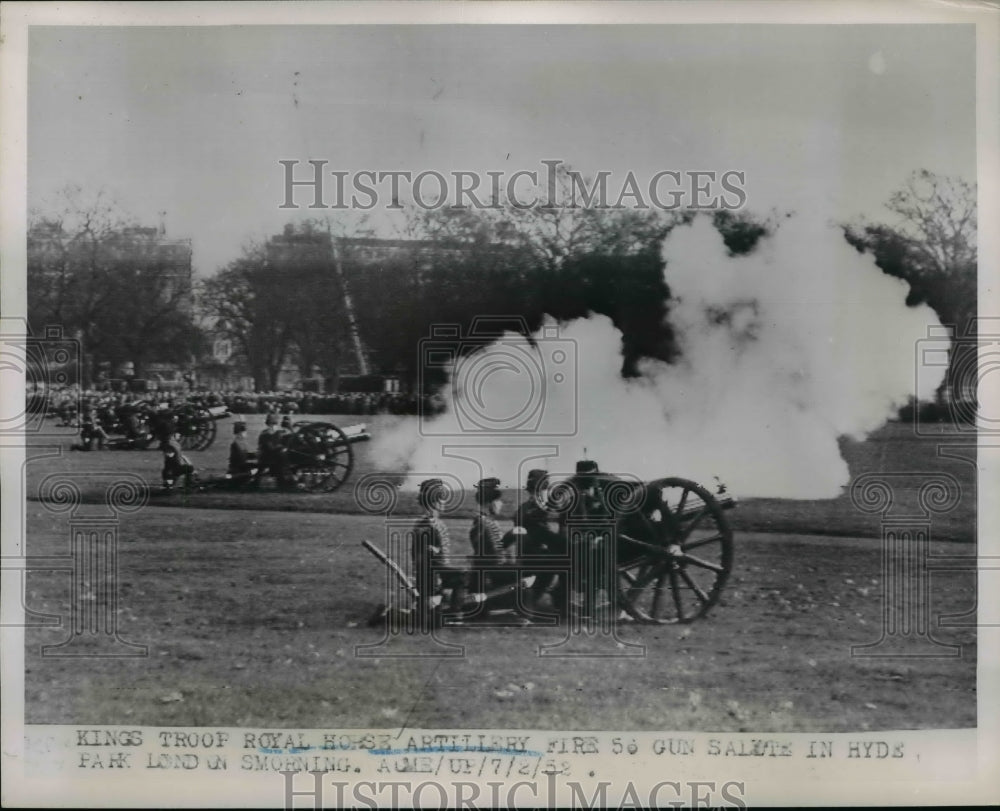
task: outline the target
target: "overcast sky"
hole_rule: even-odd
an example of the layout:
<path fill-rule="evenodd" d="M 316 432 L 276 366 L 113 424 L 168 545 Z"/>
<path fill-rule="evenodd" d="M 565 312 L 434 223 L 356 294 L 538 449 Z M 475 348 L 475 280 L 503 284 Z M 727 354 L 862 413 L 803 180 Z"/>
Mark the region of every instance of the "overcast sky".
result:
<path fill-rule="evenodd" d="M 108 191 L 133 215 L 154 225 L 164 210 L 169 234 L 193 239 L 196 272 L 207 274 L 237 255 L 244 240 L 277 232 L 292 215 L 279 207 L 283 199 L 281 159 L 328 159 L 331 169 L 472 171 L 538 169 L 542 159 L 560 159 L 582 171 L 649 176 L 660 170 L 743 170 L 749 209 L 808 207 L 832 218 L 882 215 L 880 204 L 918 167 L 975 181 L 974 30 L 972 26 L 643 26 L 411 26 L 163 28 L 33 28 L 29 53 L 29 206 L 44 206 L 68 183 Z"/>

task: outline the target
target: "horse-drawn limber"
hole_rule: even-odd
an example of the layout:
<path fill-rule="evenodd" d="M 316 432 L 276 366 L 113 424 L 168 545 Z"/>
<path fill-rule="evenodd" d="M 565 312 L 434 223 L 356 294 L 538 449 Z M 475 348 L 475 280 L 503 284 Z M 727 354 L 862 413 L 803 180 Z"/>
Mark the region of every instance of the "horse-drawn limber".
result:
<path fill-rule="evenodd" d="M 721 483 L 714 493 L 695 482 L 680 478 L 662 478 L 645 483 L 603 472 L 582 480 L 570 477 L 535 492 L 541 508 L 554 517 L 561 543 L 551 543 L 540 555 L 525 547 L 502 564 L 473 557 L 465 558 L 468 573 L 483 588 L 471 590 L 458 614 L 443 593 L 422 594 L 418 581 L 408 570 L 407 549 L 396 550 L 397 561 L 366 539 L 362 544 L 385 565 L 389 578 L 388 601 L 373 614 L 372 624 L 400 622 L 401 618 L 430 617 L 435 624 L 464 624 L 465 620 L 495 613 L 532 617 L 546 614 L 541 591 L 550 593 L 550 614 L 563 615 L 581 612 L 591 618 L 600 611 L 617 619 L 649 624 L 686 623 L 705 616 L 719 600 L 733 566 L 733 534 L 725 513 L 737 505 Z M 519 546 L 525 540 L 526 530 L 517 527 L 510 534 Z"/>

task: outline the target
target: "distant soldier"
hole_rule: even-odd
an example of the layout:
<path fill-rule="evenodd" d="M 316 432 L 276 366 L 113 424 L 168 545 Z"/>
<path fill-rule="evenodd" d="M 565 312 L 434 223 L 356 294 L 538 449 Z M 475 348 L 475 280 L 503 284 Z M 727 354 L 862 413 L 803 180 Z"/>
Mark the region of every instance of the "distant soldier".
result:
<path fill-rule="evenodd" d="M 431 597 L 445 589 L 451 589 L 450 609 L 454 612 L 461 612 L 466 598 L 467 589 L 466 582 L 467 574 L 457 563 L 451 537 L 447 527 L 441 519 L 440 514 L 446 500 L 446 490 L 441 479 L 429 479 L 419 484 L 419 502 L 425 513 L 415 526 L 412 552 L 417 588 L 419 592 L 422 617 L 427 620 L 431 614 L 432 604 Z"/>
<path fill-rule="evenodd" d="M 279 485 L 283 486 L 287 485 L 287 477 L 286 473 L 287 461 L 285 442 L 285 433 L 277 426 L 278 418 L 275 413 L 268 413 L 265 420 L 265 428 L 258 437 L 258 459 L 259 465 L 254 481 L 259 482 L 264 473 L 271 473 L 277 478 Z"/>
<path fill-rule="evenodd" d="M 60 425 L 66 427 L 75 425 L 77 420 L 77 413 L 76 404 L 74 400 L 70 395 L 62 399 L 58 405 L 57 413 L 61 421 Z"/>
<path fill-rule="evenodd" d="M 283 447 L 287 450 L 291 443 L 293 432 L 293 426 L 291 416 L 286 414 L 281 421 L 279 430 L 281 434 Z"/>
<path fill-rule="evenodd" d="M 98 450 L 104 450 L 104 443 L 108 440 L 108 436 L 102 427 L 96 409 L 91 407 L 85 411 L 81 422 L 80 443 L 72 446 L 73 450 L 89 451 L 93 449 L 93 445 L 96 440 Z"/>
<path fill-rule="evenodd" d="M 185 488 L 190 488 L 193 482 L 194 472 L 194 467 L 184 455 L 181 448 L 179 440 L 180 436 L 172 426 L 164 429 L 161 435 L 160 449 L 163 454 L 164 463 L 162 473 L 164 489 L 168 490 L 172 489 L 177 479 L 183 476 Z"/>
<path fill-rule="evenodd" d="M 239 421 L 234 424 L 233 439 L 230 446 L 228 467 L 227 474 L 231 484 L 238 486 L 249 483 L 256 472 L 257 455 L 249 450 L 246 439 L 247 426 L 245 422 Z"/>
<path fill-rule="evenodd" d="M 142 404 L 134 400 L 130 399 L 118 407 L 117 415 L 123 426 L 125 434 L 125 445 L 130 448 L 141 442 L 146 443 L 151 439 L 141 417 Z"/>

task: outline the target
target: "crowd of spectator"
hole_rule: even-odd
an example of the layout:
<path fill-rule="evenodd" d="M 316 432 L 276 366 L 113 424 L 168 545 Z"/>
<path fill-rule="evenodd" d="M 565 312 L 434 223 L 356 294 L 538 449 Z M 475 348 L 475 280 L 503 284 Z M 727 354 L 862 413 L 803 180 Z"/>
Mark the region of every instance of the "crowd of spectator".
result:
<path fill-rule="evenodd" d="M 172 407 L 185 402 L 195 402 L 208 407 L 224 407 L 232 414 L 330 414 L 371 415 L 384 414 L 405 415 L 421 413 L 421 397 L 397 392 L 321 394 L 294 390 L 275 392 L 193 391 L 183 392 L 154 391 L 139 393 L 87 389 L 71 386 L 27 392 L 27 406 L 28 414 L 42 413 L 62 418 L 67 425 L 75 421 L 77 408 L 106 407 L 116 408 L 129 403 L 143 403 L 157 408 Z M 423 413 L 428 413 L 437 404 L 425 398 Z"/>
<path fill-rule="evenodd" d="M 207 405 L 225 405 L 230 412 L 241 414 L 262 414 L 271 413 L 294 414 L 349 414 L 364 415 L 387 414 L 417 414 L 421 402 L 417 395 L 398 393 L 338 393 L 322 394 L 292 390 L 280 392 L 223 392 L 195 393 L 192 397 L 201 397 Z"/>

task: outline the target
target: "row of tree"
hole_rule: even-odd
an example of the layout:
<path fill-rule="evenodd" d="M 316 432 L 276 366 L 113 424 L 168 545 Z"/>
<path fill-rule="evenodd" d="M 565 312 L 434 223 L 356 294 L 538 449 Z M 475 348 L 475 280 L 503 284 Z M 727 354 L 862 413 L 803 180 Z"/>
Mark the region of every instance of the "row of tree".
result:
<path fill-rule="evenodd" d="M 435 324 L 456 324 L 467 330 L 474 316 L 519 316 L 534 330 L 546 314 L 565 320 L 592 312 L 607 314 L 623 333 L 623 374 L 632 374 L 640 357 L 673 359 L 677 348 L 667 325 L 671 293 L 664 283 L 660 244 L 670 230 L 694 214 L 581 208 L 411 211 L 397 240 L 375 240 L 372 233 L 328 221 L 304 222 L 264 242 L 247 246 L 240 256 L 203 282 L 190 286 L 190 246 L 187 250 L 188 284 L 183 283 L 184 243 L 168 240 L 157 230 L 137 228 L 109 204 L 82 205 L 78 192 L 70 192 L 63 210 L 32 217 L 28 252 L 29 320 L 36 330 L 53 323 L 82 340 L 91 367 L 132 361 L 138 375 L 150 360 L 188 364 L 206 348 L 205 333 L 229 337 L 258 389 L 275 389 L 282 367 L 293 361 L 303 374 L 335 378 L 345 370 L 358 372 L 356 339 L 359 334 L 373 369 L 417 381 L 420 342 Z M 974 186 L 924 171 L 915 173 L 887 204 L 894 222 L 860 222 L 844 226 L 845 237 L 861 251 L 870 251 L 881 269 L 910 283 L 909 304 L 925 302 L 964 336 L 976 312 L 976 203 Z M 713 219 L 732 254 L 748 253 L 769 230 L 768 221 L 720 211 Z"/>
<path fill-rule="evenodd" d="M 79 188 L 65 190 L 60 208 L 32 215 L 29 223 L 27 253 L 27 297 L 29 325 L 35 334 L 42 334 L 46 326 L 59 325 L 65 336 L 79 340 L 83 349 L 83 384 L 96 380 L 102 369 L 117 370 L 130 363 L 140 376 L 146 365 L 153 362 L 186 364 L 205 349 L 204 333 L 197 323 L 190 271 L 191 253 L 190 242 L 166 239 L 161 229 L 141 227 L 101 195 L 87 201 Z"/>

